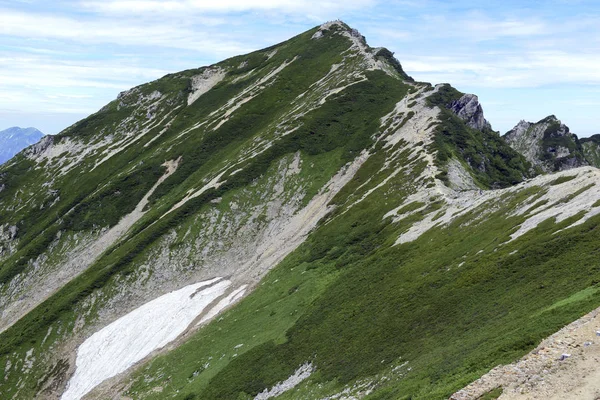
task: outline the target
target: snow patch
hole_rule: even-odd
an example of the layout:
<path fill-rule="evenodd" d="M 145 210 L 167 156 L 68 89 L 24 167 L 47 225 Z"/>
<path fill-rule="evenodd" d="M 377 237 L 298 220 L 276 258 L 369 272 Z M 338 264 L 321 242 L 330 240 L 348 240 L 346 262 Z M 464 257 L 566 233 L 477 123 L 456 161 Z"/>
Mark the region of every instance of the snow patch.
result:
<path fill-rule="evenodd" d="M 212 302 L 224 293 L 232 282 L 220 278 L 213 279 L 190 285 L 157 298 L 143 305 L 93 334 L 78 348 L 75 373 L 69 382 L 66 391 L 60 399 L 64 400 L 79 399 L 103 381 L 124 371 L 156 350 L 161 348 L 177 338 L 200 313 Z"/>

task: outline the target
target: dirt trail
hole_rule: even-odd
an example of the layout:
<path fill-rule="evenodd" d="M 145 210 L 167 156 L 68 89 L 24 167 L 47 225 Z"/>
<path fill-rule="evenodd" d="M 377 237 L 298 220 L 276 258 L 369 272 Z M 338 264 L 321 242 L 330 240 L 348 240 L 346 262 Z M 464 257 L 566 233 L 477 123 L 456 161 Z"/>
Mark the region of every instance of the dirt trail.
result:
<path fill-rule="evenodd" d="M 513 364 L 496 367 L 479 379 L 453 395 L 450 399 L 455 400 L 477 399 L 490 390 L 502 386 L 504 391 L 498 400 L 562 400 L 569 399 L 592 400 L 600 399 L 600 307 L 544 340 L 537 348 Z"/>

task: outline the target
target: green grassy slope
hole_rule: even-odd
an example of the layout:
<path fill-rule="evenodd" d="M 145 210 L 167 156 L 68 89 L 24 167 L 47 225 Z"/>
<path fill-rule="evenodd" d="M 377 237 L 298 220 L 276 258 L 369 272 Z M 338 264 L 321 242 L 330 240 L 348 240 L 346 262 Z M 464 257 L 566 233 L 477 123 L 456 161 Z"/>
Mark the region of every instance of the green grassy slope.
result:
<path fill-rule="evenodd" d="M 557 223 L 550 219 L 512 242 L 507 241 L 525 218 L 513 210 L 535 201 L 547 188 L 536 186 L 513 191 L 454 219 L 449 225 L 433 227 L 413 242 L 395 245 L 398 236 L 426 217 L 440 218 L 447 211 L 443 191 L 415 201 L 414 196 L 437 183 L 423 175 L 428 169 L 426 158 L 403 139 L 391 147 L 384 143 L 382 121 L 406 95 L 427 87 L 411 81 L 388 51 L 380 50 L 374 56 L 384 67 L 366 70 L 362 57 L 348 50 L 353 41 L 339 32 L 350 31 L 345 25 L 334 25 L 318 40 L 311 39 L 317 28 L 268 49 L 224 61 L 212 67 L 228 71 L 224 79 L 187 107 L 192 78 L 207 68 L 170 75 L 129 92 L 55 138 L 99 148 L 62 173 L 60 161 L 33 161 L 24 155 L 0 169 L 0 209 L 0 225 L 18 226 L 18 250 L 0 263 L 1 290 L 34 268 L 33 260 L 53 255 L 52 249 L 76 235 L 92 234 L 114 225 L 133 208 L 164 172 L 164 161 L 182 159 L 178 168 L 152 195 L 146 212 L 131 230 L 81 274 L 69 282 L 0 335 L 0 398 L 30 398 L 59 393 L 66 383 L 70 349 L 64 350 L 90 332 L 113 296 L 142 277 L 142 267 L 167 244 L 174 252 L 210 225 L 213 209 L 226 216 L 241 215 L 232 205 L 250 208 L 270 198 L 280 165 L 298 155 L 303 163 L 295 183 L 284 182 L 283 198 L 302 192 L 301 204 L 307 204 L 342 167 L 362 154 L 371 155 L 351 180 L 333 199 L 331 212 L 314 229 L 304 243 L 273 269 L 243 301 L 191 336 L 183 345 L 148 362 L 128 377 L 123 395 L 138 399 L 249 399 L 291 376 L 300 365 L 311 362 L 316 372 L 280 399 L 321 398 L 344 391 L 377 399 L 442 399 L 499 363 L 510 362 L 534 347 L 539 340 L 600 304 L 597 253 L 600 216 L 558 233 L 582 215 Z M 451 156 L 465 164 L 481 188 L 509 187 L 527 177 L 530 166 L 494 132 L 472 130 L 446 108 L 459 93 L 446 85 L 428 99 L 430 107 L 441 107 L 436 132 L 429 150 L 441 170 Z M 127 130 L 144 131 L 148 132 L 100 165 L 111 144 L 102 142 L 108 134 L 129 144 Z M 221 173 L 221 183 L 171 211 L 174 205 Z M 157 91 L 165 95 L 156 108 L 156 125 L 146 121 L 148 108 Z M 227 115 L 228 101 L 244 94 L 236 111 Z M 327 84 L 337 67 L 345 80 Z M 385 215 L 398 208 L 405 218 L 395 219 Z M 34 367 L 25 368 L 30 353 L 35 357 Z M 61 161 L 74 158 L 68 151 Z"/>
<path fill-rule="evenodd" d="M 76 312 L 99 292 L 109 292 L 130 276 L 166 234 L 187 224 L 201 211 L 211 207 L 210 202 L 251 187 L 284 157 L 299 152 L 313 166 L 321 154 L 328 161 L 303 179 L 309 182 L 304 202 L 308 201 L 332 175 L 372 143 L 379 126 L 379 121 L 409 89 L 400 79 L 380 71 L 361 71 L 358 58 L 347 57 L 345 68 L 362 73 L 363 78 L 336 95 L 311 108 L 308 99 L 303 114 L 282 121 L 294 125 L 291 133 L 281 135 L 278 121 L 292 111 L 295 99 L 329 72 L 333 64 L 342 62 L 342 54 L 351 44 L 350 40 L 334 31 L 348 29 L 342 26 L 334 26 L 320 41 L 310 41 L 314 29 L 276 47 L 277 53 L 270 58 L 265 55 L 274 49 L 227 60 L 216 66 L 234 71 L 229 77 L 188 107 L 182 109 L 156 141 L 151 131 L 134 146 L 130 146 L 95 168 L 100 157 L 88 157 L 70 171 L 58 176 L 53 185 L 61 195 L 59 201 L 37 214 L 35 204 L 7 217 L 2 223 L 16 223 L 19 229 L 19 249 L 0 266 L 1 283 L 7 283 L 32 268 L 32 260 L 46 253 L 50 244 L 71 232 L 84 232 L 113 225 L 133 208 L 164 171 L 161 165 L 165 160 L 181 158 L 180 168 L 150 197 L 150 208 L 125 239 L 118 242 L 89 268 L 0 335 L 0 355 L 24 354 L 32 347 L 42 354 L 63 338 L 63 331 L 73 327 L 77 318 Z M 158 90 L 166 93 L 180 105 L 185 99 L 186 83 L 194 72 L 187 71 L 143 86 L 113 102 L 98 113 L 68 129 L 54 140 L 76 139 L 85 144 L 99 140 L 98 133 L 136 117 L 138 112 L 128 115 L 124 110 L 132 94 L 144 96 Z M 8 198 L 25 187 L 34 190 L 48 177 L 36 172 L 32 162 L 21 156 L 20 160 L 5 169 L 4 176 L 8 189 L 2 193 L 3 204 L 8 204 Z M 254 85 L 285 62 L 289 63 L 270 84 L 260 87 L 259 94 L 241 107 L 216 129 L 211 116 L 233 96 Z M 164 214 L 188 193 L 223 167 L 226 171 L 218 188 L 210 189 L 172 212 Z M 29 396 L 37 391 L 48 372 L 40 366 L 19 389 L 19 396 Z M 13 395 L 22 377 L 12 374 L 0 384 L 7 395 Z M 256 147 L 257 139 L 266 143 L 253 158 L 243 156 Z M 203 118 L 210 122 L 207 126 L 194 128 Z M 10 184 L 22 170 L 17 183 Z M 157 125 L 155 135 L 164 127 Z M 243 75 L 251 70 L 250 78 Z M 186 137 L 180 134 L 188 129 Z"/>
<path fill-rule="evenodd" d="M 177 394 L 176 398 L 231 399 L 250 398 L 288 377 L 303 363 L 313 362 L 317 373 L 281 398 L 318 398 L 366 383 L 376 390 L 367 398 L 443 399 L 499 363 L 511 362 L 533 348 L 541 339 L 600 304 L 598 291 L 566 303 L 563 299 L 598 284 L 599 265 L 595 255 L 600 219 L 595 217 L 578 227 L 555 234 L 559 230 L 572 223 L 578 216 L 557 224 L 550 220 L 515 241 L 507 242 L 509 235 L 523 221 L 523 217 L 511 216 L 514 209 L 531 201 L 544 188 L 533 188 L 498 200 L 455 220 L 447 227 L 432 229 L 414 242 L 396 246 L 390 246 L 409 221 L 394 223 L 381 219 L 387 210 L 385 200 L 391 200 L 385 187 L 343 215 L 343 219 L 322 225 L 303 246 L 273 271 L 253 294 L 178 349 L 155 360 L 136 374 L 126 394 L 134 398 L 161 398 Z M 399 181 L 393 183 L 401 187 L 410 183 Z M 163 391 L 152 393 L 159 386 Z"/>

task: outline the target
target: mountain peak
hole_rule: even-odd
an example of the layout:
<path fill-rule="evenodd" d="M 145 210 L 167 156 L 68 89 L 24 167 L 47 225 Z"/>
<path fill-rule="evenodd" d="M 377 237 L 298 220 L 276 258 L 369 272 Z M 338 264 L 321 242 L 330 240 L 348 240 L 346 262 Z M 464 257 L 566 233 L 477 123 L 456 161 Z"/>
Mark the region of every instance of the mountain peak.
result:
<path fill-rule="evenodd" d="M 406 74 L 403 69 L 399 60 L 395 58 L 393 53 L 384 47 L 379 47 L 373 48 L 368 45 L 366 39 L 358 30 L 351 27 L 339 19 L 323 23 L 319 26 L 317 31 L 312 35 L 311 39 L 316 40 L 323 38 L 329 31 L 346 37 L 352 41 L 352 48 L 365 59 L 367 68 L 372 70 L 376 69 L 380 69 L 391 75 L 399 75 L 400 78 L 407 81 L 414 81 L 411 77 Z"/>
<path fill-rule="evenodd" d="M 538 124 L 543 123 L 561 123 L 561 121 L 553 114 L 550 115 L 537 122 Z"/>
<path fill-rule="evenodd" d="M 589 164 L 584 155 L 583 149 L 576 135 L 570 132 L 569 127 L 564 124 L 554 115 L 550 115 L 535 123 L 522 120 L 512 129 L 504 135 L 505 140 L 516 150 L 525 156 L 530 163 L 544 172 L 558 171 L 583 166 Z"/>
<path fill-rule="evenodd" d="M 342 28 L 342 29 L 351 30 L 352 28 L 347 24 L 341 20 L 337 19 L 335 20 L 328 21 L 320 25 L 319 28 L 321 30 L 325 30 L 330 29 L 334 26 L 336 26 Z"/>
<path fill-rule="evenodd" d="M 471 127 L 478 130 L 491 129 L 491 125 L 484 117 L 483 109 L 476 95 L 472 94 L 465 94 L 459 99 L 454 101 L 451 105 L 452 110 Z"/>
<path fill-rule="evenodd" d="M 522 354 L 551 329 L 582 313 L 575 297 L 589 306 L 597 296 L 579 296 L 594 277 L 599 229 L 568 228 L 577 224 L 598 225 L 600 171 L 591 168 L 534 177 L 529 163 L 489 127 L 477 95 L 462 93 L 450 86 L 410 81 L 389 49 L 370 47 L 362 35 L 339 20 L 315 27 L 284 42 L 211 65 L 170 74 L 120 94 L 114 101 L 59 134 L 45 137 L 0 168 L 0 388 L 3 398 L 96 398 L 263 399 L 280 394 L 287 398 L 394 397 L 446 398 L 477 372 Z M 577 138 L 553 118 L 537 124 L 544 145 Z M 519 131 L 529 141 L 533 123 L 521 121 Z"/>
<path fill-rule="evenodd" d="M 2 136 L 15 134 L 26 135 L 42 135 L 43 137 L 43 133 L 36 128 L 32 127 L 22 128 L 18 126 L 14 126 L 1 131 L 0 130 L 0 135 L 4 135 Z"/>

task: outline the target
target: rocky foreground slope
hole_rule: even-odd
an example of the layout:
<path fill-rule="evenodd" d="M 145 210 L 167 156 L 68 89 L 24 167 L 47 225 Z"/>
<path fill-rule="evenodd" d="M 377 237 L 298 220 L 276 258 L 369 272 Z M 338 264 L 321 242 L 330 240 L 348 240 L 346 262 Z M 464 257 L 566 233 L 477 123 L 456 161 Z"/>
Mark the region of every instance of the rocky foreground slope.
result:
<path fill-rule="evenodd" d="M 370 48 L 359 33 L 338 20 L 320 26 L 273 47 L 202 68 L 180 72 L 124 92 L 97 113 L 23 151 L 0 170 L 0 397 L 10 399 L 48 398 L 237 399 L 446 398 L 500 364 L 515 362 L 550 334 L 599 306 L 597 248 L 600 231 L 600 173 L 591 165 L 541 176 L 536 164 L 513 149 L 490 126 L 476 97 L 443 85 L 414 82 L 386 48 Z"/>

